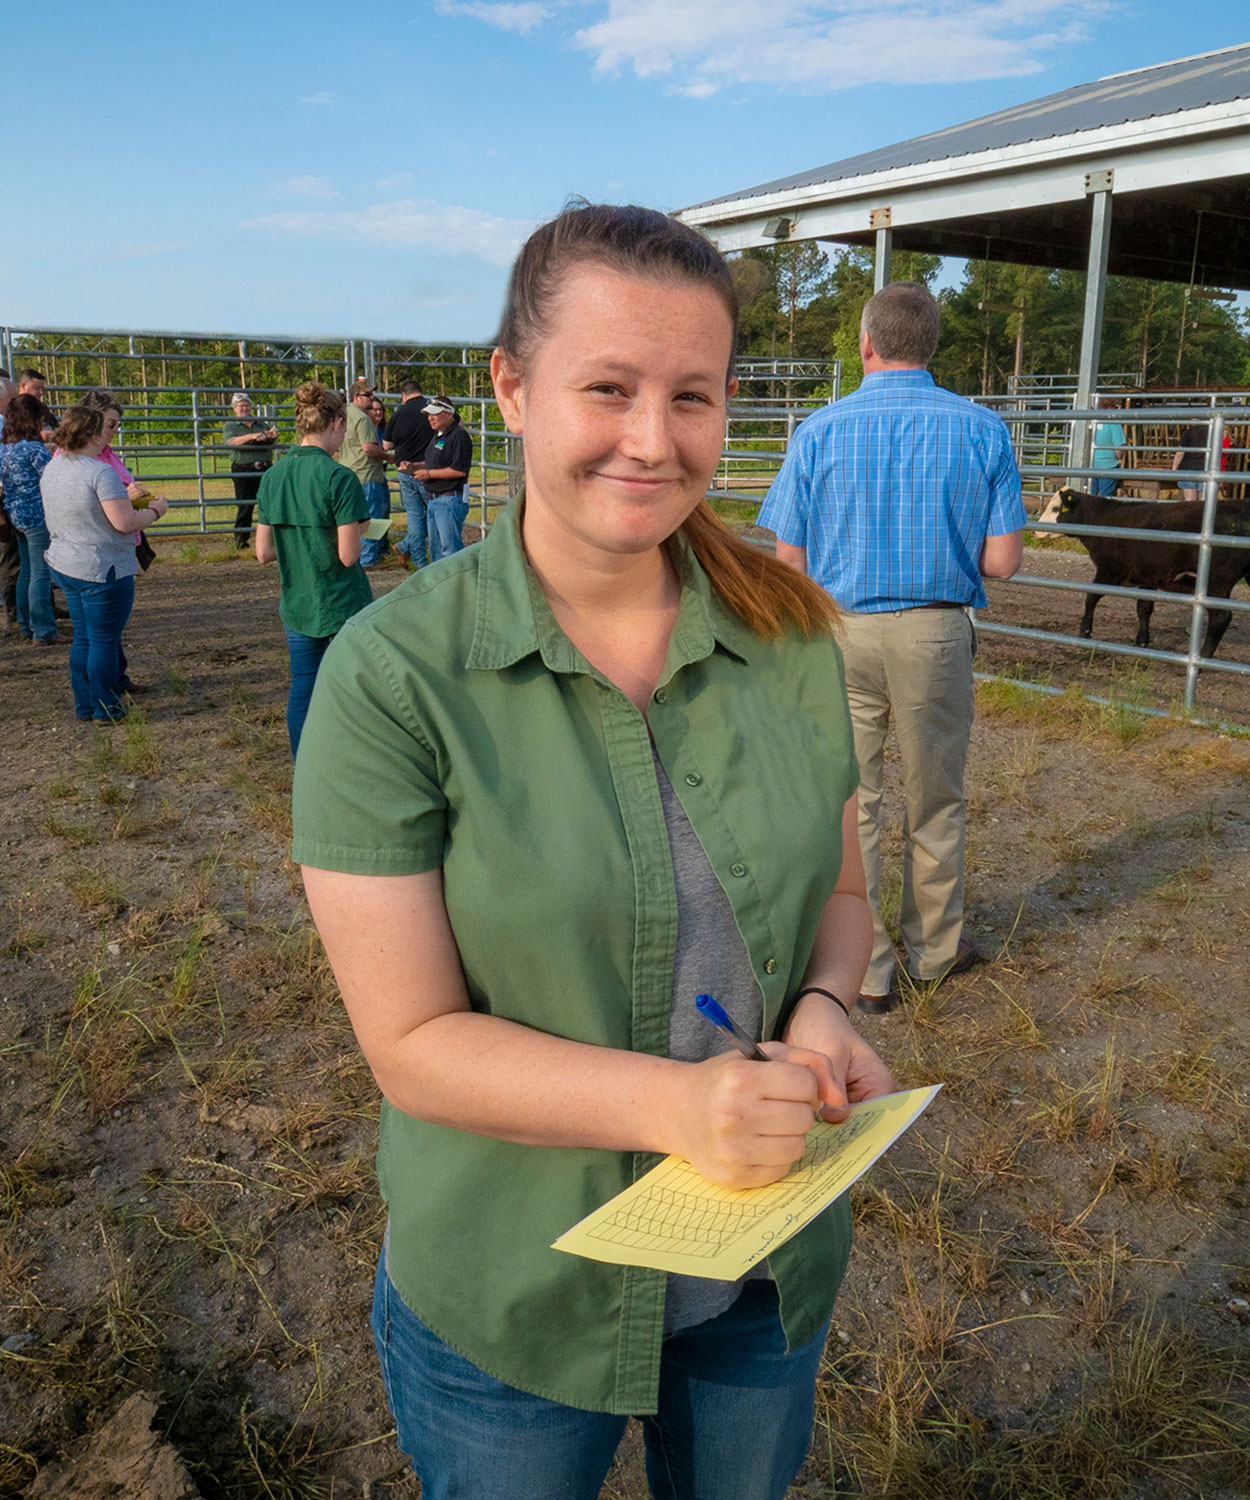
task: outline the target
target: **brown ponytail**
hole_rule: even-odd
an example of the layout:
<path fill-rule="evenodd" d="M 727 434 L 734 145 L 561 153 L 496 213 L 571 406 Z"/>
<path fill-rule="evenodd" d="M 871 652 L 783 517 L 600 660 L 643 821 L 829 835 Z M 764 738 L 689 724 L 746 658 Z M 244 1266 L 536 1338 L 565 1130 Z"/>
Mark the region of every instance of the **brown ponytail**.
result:
<path fill-rule="evenodd" d="M 838 629 L 839 613 L 836 603 L 823 588 L 771 554 L 744 541 L 716 515 L 706 500 L 701 500 L 680 529 L 723 603 L 758 637 L 772 640 L 792 629 L 807 637 L 832 633 Z"/>

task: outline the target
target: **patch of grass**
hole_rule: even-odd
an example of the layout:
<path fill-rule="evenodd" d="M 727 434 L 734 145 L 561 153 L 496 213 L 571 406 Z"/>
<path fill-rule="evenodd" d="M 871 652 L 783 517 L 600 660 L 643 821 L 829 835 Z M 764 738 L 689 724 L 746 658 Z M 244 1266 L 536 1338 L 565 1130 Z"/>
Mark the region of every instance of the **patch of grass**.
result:
<path fill-rule="evenodd" d="M 1 950 L 6 957 L 21 959 L 28 957 L 46 945 L 50 936 L 47 930 L 37 926 L 31 919 L 33 903 L 27 899 L 13 898 L 7 905 L 13 919 L 12 929 Z"/>
<path fill-rule="evenodd" d="M 98 835 L 96 830 L 88 824 L 80 824 L 68 823 L 56 818 L 49 818 L 44 824 L 44 831 L 51 836 L 62 838 L 73 848 L 89 847 L 98 842 Z"/>
<path fill-rule="evenodd" d="M 164 684 L 167 691 L 176 696 L 186 696 L 189 691 L 189 680 L 174 668 L 167 668 L 164 677 Z"/>
<path fill-rule="evenodd" d="M 67 878 L 65 885 L 85 911 L 98 918 L 114 918 L 127 909 L 129 902 L 124 890 L 114 879 L 101 871 L 85 869 Z"/>
<path fill-rule="evenodd" d="M 123 722 L 125 741 L 122 757 L 123 766 L 128 772 L 150 778 L 158 774 L 161 767 L 161 757 L 151 723 L 145 711 L 133 708 Z"/>

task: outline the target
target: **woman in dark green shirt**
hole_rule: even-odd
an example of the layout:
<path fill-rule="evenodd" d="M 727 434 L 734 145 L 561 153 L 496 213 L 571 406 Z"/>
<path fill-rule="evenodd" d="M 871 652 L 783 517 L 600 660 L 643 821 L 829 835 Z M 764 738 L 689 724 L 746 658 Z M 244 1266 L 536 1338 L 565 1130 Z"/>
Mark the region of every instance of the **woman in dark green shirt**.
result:
<path fill-rule="evenodd" d="M 594 1500 L 630 1413 L 642 1417 L 653 1493 L 668 1500 L 779 1500 L 807 1452 L 819 1358 L 849 1247 L 849 1209 L 842 1199 L 763 1261 L 764 1275 L 734 1284 L 570 1257 L 549 1248 L 558 1235 L 671 1152 L 727 1188 L 762 1186 L 781 1179 L 802 1153 L 815 1106 L 830 1120 L 893 1088 L 889 1072 L 849 1022 L 872 941 L 855 825 L 857 775 L 831 599 L 811 582 L 735 538 L 703 499 L 721 454 L 732 375 L 736 299 L 725 262 L 697 233 L 648 209 L 570 209 L 530 238 L 515 268 L 492 378 L 508 428 L 524 437 L 525 489 L 480 543 L 419 572 L 349 623 L 327 656 L 296 771 L 294 856 L 361 1045 L 384 1095 L 379 1168 L 391 1218 L 376 1287 L 374 1326 L 392 1413 L 428 1499 Z M 769 1061 L 747 1061 L 690 1018 L 697 989 L 714 989 L 762 1043 Z"/>
<path fill-rule="evenodd" d="M 281 585 L 280 614 L 287 637 L 291 672 L 287 720 L 292 757 L 296 754 L 321 659 L 336 633 L 353 614 L 372 601 L 369 582 L 359 563 L 362 536 L 370 521 L 362 487 L 355 475 L 333 461 L 345 435 L 345 396 L 310 381 L 296 391 L 295 427 L 301 441 L 261 479 L 255 547 L 259 562 L 278 562 Z"/>

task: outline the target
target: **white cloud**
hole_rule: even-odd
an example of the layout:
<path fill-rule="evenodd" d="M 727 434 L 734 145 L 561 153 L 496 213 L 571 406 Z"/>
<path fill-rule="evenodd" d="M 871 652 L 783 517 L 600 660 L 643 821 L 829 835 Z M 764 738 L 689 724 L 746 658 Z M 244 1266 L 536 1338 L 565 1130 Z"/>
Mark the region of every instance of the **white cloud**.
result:
<path fill-rule="evenodd" d="M 407 185 L 412 179 L 412 171 L 400 171 L 377 180 L 373 186 L 383 191 L 391 191 Z"/>
<path fill-rule="evenodd" d="M 869 82 L 901 84 L 952 82 L 1031 74 L 1043 66 L 1038 54 L 1062 42 L 1070 45 L 1086 37 L 1083 22 L 1111 7 L 1102 0 L 775 0 L 765 16 L 753 0 L 608 0 L 605 18 L 576 32 L 574 43 L 594 56 L 595 71 L 607 74 L 628 68 L 641 78 L 666 77 L 674 91 L 701 99 L 733 84 L 762 84 L 819 93 Z"/>
<path fill-rule="evenodd" d="M 509 266 L 522 242 L 533 226 L 530 222 L 503 218 L 475 209 L 441 204 L 425 199 L 408 199 L 374 204 L 357 211 L 308 211 L 279 213 L 243 221 L 244 228 L 282 235 L 357 242 L 389 248 L 433 250 L 471 256 L 497 266 Z"/>
<path fill-rule="evenodd" d="M 298 175 L 274 184 L 272 191 L 281 194 L 312 198 L 328 199 L 341 196 L 328 179 L 309 175 Z"/>
<path fill-rule="evenodd" d="M 192 249 L 191 243 L 179 241 L 139 243 L 120 246 L 118 253 L 125 258 L 146 258 L 183 252 Z"/>
<path fill-rule="evenodd" d="M 329 91 L 320 91 L 311 95 L 300 97 L 299 103 L 312 106 L 326 106 L 331 105 L 335 102 L 335 98 Z"/>
<path fill-rule="evenodd" d="M 498 3 L 494 0 L 437 0 L 436 9 L 441 14 L 449 16 L 462 16 L 481 21 L 500 29 L 527 35 L 550 18 L 556 9 L 555 5 L 535 0 L 513 0 L 509 3 Z"/>

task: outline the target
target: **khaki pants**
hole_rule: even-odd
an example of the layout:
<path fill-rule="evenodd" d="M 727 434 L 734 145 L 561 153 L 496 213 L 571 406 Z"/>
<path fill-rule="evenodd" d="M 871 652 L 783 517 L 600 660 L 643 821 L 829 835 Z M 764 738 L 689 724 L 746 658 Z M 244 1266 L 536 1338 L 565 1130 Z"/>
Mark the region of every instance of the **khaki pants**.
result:
<path fill-rule="evenodd" d="M 908 973 L 919 981 L 939 978 L 954 960 L 962 930 L 965 826 L 964 771 L 974 711 L 972 668 L 976 637 L 968 612 L 958 609 L 912 609 L 885 613 L 844 615 L 846 679 L 859 770 L 859 835 L 874 923 L 874 946 L 862 992 L 883 996 L 889 991 L 895 965 L 894 950 L 880 915 L 880 849 L 884 744 L 892 718 L 897 737 L 904 790 L 903 875 L 900 920 Z"/>

